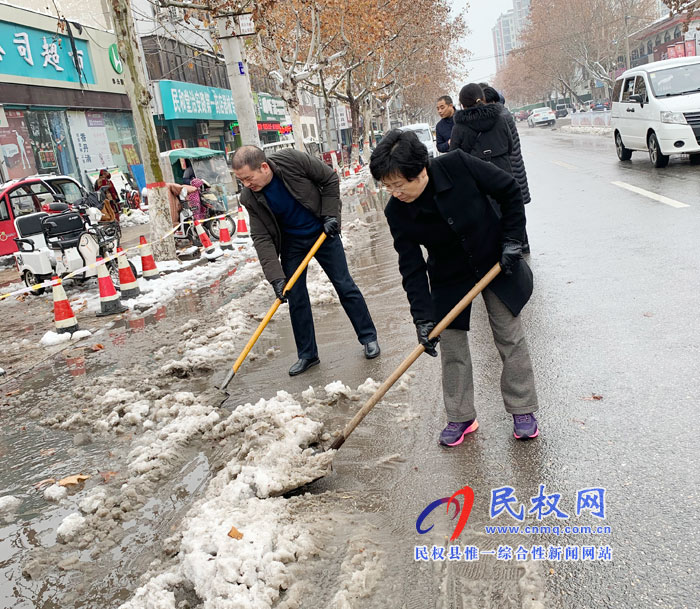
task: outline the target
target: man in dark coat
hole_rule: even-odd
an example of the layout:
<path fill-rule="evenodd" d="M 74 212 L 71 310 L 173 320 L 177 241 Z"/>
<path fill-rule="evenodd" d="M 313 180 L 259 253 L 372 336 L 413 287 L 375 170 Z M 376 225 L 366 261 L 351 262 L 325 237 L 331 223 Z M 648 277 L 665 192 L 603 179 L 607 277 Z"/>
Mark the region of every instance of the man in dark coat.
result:
<path fill-rule="evenodd" d="M 432 329 L 497 262 L 503 270 L 482 293 L 496 345 L 502 360 L 501 390 L 506 410 L 514 417 L 514 436 L 519 439 L 535 438 L 539 433 L 534 413 L 538 407 L 532 365 L 519 314 L 531 295 L 533 286 L 531 269 L 522 258 L 520 239 L 526 222 L 520 187 L 511 175 L 460 150 L 429 160 L 427 152 L 414 133 L 395 130 L 384 136 L 372 155 L 369 170 L 394 194 L 384 210 L 399 258 L 399 267 L 419 341 L 430 355 L 436 356 L 436 342 L 441 339 L 442 385 L 448 423 L 440 437 L 440 444 L 451 446 L 461 443 L 465 435 L 477 429 L 471 359 L 467 335 L 471 308 L 462 313 L 438 338 L 428 338 Z M 500 218 L 487 197 L 496 201 L 501 211 Z M 424 259 L 421 246 L 427 248 L 428 258 Z"/>
<path fill-rule="evenodd" d="M 266 278 L 271 284 L 277 297 L 283 302 L 289 301 L 291 321 L 299 359 L 289 370 L 290 376 L 295 376 L 320 363 L 309 296 L 306 284 L 306 269 L 289 292 L 284 291 L 285 285 L 323 231 L 328 237 L 314 256 L 332 283 L 362 345 L 366 359 L 376 358 L 380 353 L 376 330 L 364 299 L 349 272 L 340 235 L 341 205 L 338 176 L 329 166 L 308 154 L 292 149 L 283 149 L 267 157 L 261 149 L 254 146 L 243 146 L 237 150 L 232 159 L 232 166 L 237 178 L 242 182 L 241 202 L 249 211 L 251 236 Z"/>
<path fill-rule="evenodd" d="M 449 151 L 449 142 L 454 124 L 454 119 L 455 109 L 451 97 L 447 95 L 442 95 L 437 102 L 437 111 L 441 118 L 436 127 L 436 145 L 439 152 L 444 153 Z"/>
<path fill-rule="evenodd" d="M 531 197 L 524 163 L 522 155 L 519 135 L 515 121 L 510 112 L 505 108 L 503 96 L 493 88 L 484 83 L 480 83 L 484 92 L 485 101 L 489 104 L 493 104 L 498 106 L 511 131 L 513 143 L 512 151 L 510 157 L 510 162 L 513 175 L 520 185 L 523 198 L 523 202 L 526 206 L 531 201 Z M 523 253 L 529 253 L 530 250 L 528 240 L 527 233 L 525 230 L 523 242 Z"/>

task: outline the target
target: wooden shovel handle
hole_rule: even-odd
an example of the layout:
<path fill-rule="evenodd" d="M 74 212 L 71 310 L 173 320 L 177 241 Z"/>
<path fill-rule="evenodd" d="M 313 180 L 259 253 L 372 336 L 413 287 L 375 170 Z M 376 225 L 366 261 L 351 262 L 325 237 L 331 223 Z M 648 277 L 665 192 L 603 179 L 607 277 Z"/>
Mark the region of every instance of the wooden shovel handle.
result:
<path fill-rule="evenodd" d="M 368 400 L 345 427 L 341 435 L 336 438 L 330 448 L 336 450 L 341 447 L 350 434 L 395 383 L 400 378 L 425 350 L 424 346 L 419 344 L 403 361 L 391 375 L 376 391 Z M 496 263 L 489 271 L 442 320 L 435 327 L 429 335 L 430 339 L 438 336 L 462 313 L 478 294 L 482 292 L 501 270 L 500 264 Z"/>
<path fill-rule="evenodd" d="M 232 368 L 235 375 L 250 351 L 277 310 L 282 303 L 280 299 L 276 299 L 239 356 L 234 363 Z M 324 232 L 321 234 L 285 286 L 284 293 L 288 292 L 293 286 L 304 271 L 315 254 L 324 242 L 327 236 Z"/>

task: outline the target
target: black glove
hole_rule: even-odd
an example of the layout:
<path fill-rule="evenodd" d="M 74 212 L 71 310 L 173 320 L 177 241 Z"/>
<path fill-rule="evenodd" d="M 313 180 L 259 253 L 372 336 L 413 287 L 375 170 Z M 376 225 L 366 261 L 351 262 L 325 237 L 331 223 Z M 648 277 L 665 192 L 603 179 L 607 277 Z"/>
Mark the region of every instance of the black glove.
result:
<path fill-rule="evenodd" d="M 329 237 L 332 238 L 339 234 L 340 230 L 340 226 L 337 217 L 331 216 L 322 216 L 323 228 L 324 233 Z"/>
<path fill-rule="evenodd" d="M 506 239 L 503 244 L 502 249 L 502 254 L 500 264 L 503 271 L 506 275 L 511 275 L 515 266 L 522 257 L 522 243 L 518 241 L 510 239 Z"/>
<path fill-rule="evenodd" d="M 437 344 L 440 340 L 440 336 L 430 339 L 428 337 L 430 333 L 436 325 L 435 321 L 421 320 L 415 321 L 418 342 L 425 347 L 425 352 L 432 357 L 437 357 L 438 354 L 436 348 Z"/>
<path fill-rule="evenodd" d="M 280 278 L 281 279 L 276 279 L 271 282 L 271 284 L 274 290 L 276 297 L 283 303 L 287 303 L 287 298 L 284 294 L 284 288 L 287 282 L 286 279 Z"/>

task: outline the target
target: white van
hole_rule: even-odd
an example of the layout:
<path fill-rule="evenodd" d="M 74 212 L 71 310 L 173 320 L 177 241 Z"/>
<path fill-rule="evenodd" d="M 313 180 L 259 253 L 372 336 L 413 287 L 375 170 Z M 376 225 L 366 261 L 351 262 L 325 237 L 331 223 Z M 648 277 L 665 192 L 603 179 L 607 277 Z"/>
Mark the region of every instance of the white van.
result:
<path fill-rule="evenodd" d="M 431 158 L 436 158 L 438 155 L 436 144 L 431 131 L 430 125 L 426 123 L 420 123 L 404 126 L 400 128 L 403 131 L 414 131 L 417 135 L 420 141 L 425 145 L 428 150 L 429 156 Z"/>
<path fill-rule="evenodd" d="M 663 168 L 669 163 L 669 154 L 688 153 L 694 163 L 700 161 L 700 57 L 688 57 L 659 61 L 636 67 L 626 71 L 617 79 L 613 90 L 611 118 L 618 158 L 622 161 L 630 160 L 633 151 L 647 151 L 654 167 Z"/>

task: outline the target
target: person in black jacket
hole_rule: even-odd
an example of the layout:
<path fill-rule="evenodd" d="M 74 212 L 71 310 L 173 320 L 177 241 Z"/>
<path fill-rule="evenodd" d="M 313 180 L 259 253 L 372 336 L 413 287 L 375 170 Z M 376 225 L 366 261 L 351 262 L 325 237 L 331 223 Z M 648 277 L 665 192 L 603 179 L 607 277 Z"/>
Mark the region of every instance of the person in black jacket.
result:
<path fill-rule="evenodd" d="M 484 83 L 479 83 L 483 90 L 486 103 L 497 105 L 499 108 L 510 129 L 513 141 L 513 146 L 510 158 L 511 167 L 514 176 L 520 185 L 523 196 L 523 203 L 526 205 L 531 202 L 531 197 L 524 163 L 522 155 L 519 135 L 515 121 L 510 112 L 505 108 L 504 99 L 500 93 L 493 88 Z M 527 231 L 525 231 L 523 241 L 523 253 L 530 253 Z"/>
<path fill-rule="evenodd" d="M 289 292 L 283 291 L 286 284 L 322 232 L 328 237 L 314 256 L 332 283 L 368 360 L 377 357 L 380 353 L 376 329 L 362 294 L 350 275 L 340 235 L 341 202 L 338 176 L 328 165 L 306 153 L 291 149 L 281 150 L 267 157 L 261 148 L 248 145 L 237 149 L 232 159 L 232 167 L 236 176 L 242 183 L 241 202 L 249 212 L 251 235 L 266 278 L 271 284 L 275 294 L 283 303 L 289 301 L 291 321 L 299 359 L 289 370 L 289 376 L 295 376 L 320 363 L 315 335 L 311 305 L 306 283 L 306 269 Z"/>
<path fill-rule="evenodd" d="M 385 213 L 399 259 L 399 267 L 419 341 L 429 355 L 437 356 L 436 345 L 441 338 L 442 384 L 448 423 L 440 435 L 440 443 L 449 447 L 461 443 L 465 435 L 477 429 L 471 359 L 468 341 L 470 307 L 465 311 L 437 338 L 428 338 L 432 329 L 497 262 L 503 270 L 482 293 L 496 345 L 502 360 L 501 390 L 506 410 L 514 417 L 514 436 L 519 439 L 535 438 L 539 433 L 534 413 L 538 407 L 532 365 L 519 314 L 529 299 L 533 289 L 532 272 L 522 257 L 520 240 L 525 224 L 521 190 L 514 178 L 494 165 L 458 150 L 429 161 L 428 152 L 414 133 L 393 130 L 383 137 L 371 157 L 370 171 L 393 195 L 386 206 Z M 492 197 L 501 208 L 500 218 L 487 197 Z M 427 261 L 423 256 L 421 245 L 427 249 Z"/>
<path fill-rule="evenodd" d="M 447 95 L 442 95 L 437 102 L 437 111 L 441 118 L 436 127 L 436 145 L 439 152 L 444 153 L 449 151 L 449 142 L 454 124 L 454 118 L 455 110 L 451 96 Z"/>
<path fill-rule="evenodd" d="M 498 107 L 486 103 L 483 91 L 477 83 L 470 83 L 460 90 L 459 98 L 463 109 L 456 112 L 454 118 L 455 124 L 451 135 L 449 150 L 455 150 L 460 149 L 467 153 L 483 160 L 491 162 L 508 173 L 512 173 L 510 158 L 513 147 L 513 139 L 509 128 Z"/>

